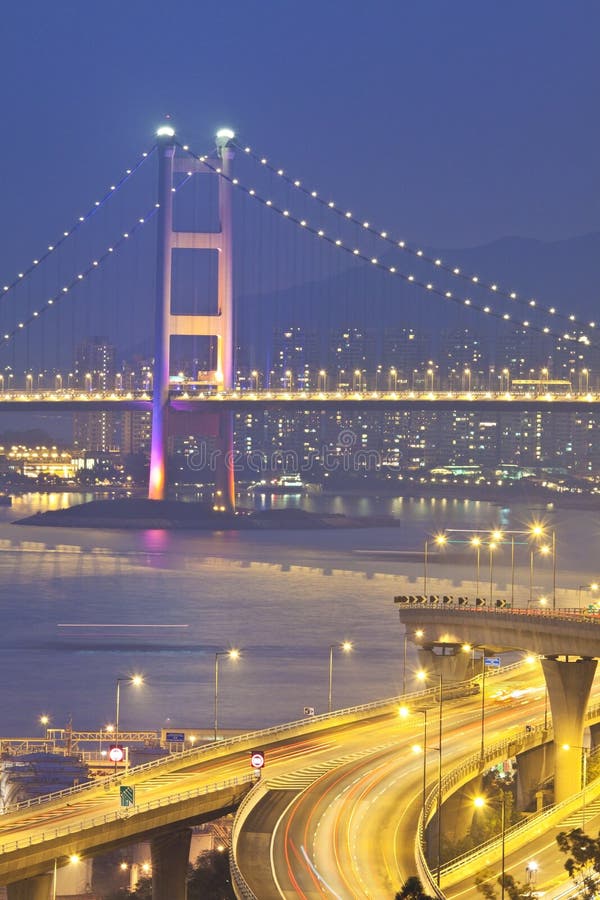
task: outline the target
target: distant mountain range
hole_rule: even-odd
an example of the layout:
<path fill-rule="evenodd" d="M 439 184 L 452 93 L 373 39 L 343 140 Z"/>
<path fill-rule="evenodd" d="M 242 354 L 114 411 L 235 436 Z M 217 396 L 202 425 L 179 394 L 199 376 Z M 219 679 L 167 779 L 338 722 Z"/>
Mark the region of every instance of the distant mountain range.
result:
<path fill-rule="evenodd" d="M 437 332 L 455 326 L 489 334 L 505 327 L 503 323 L 489 322 L 484 314 L 441 300 L 399 279 L 360 263 L 321 280 L 299 283 L 280 292 L 237 297 L 238 342 L 260 346 L 273 328 L 295 326 L 319 330 L 340 327 L 380 328 L 408 326 Z M 533 298 L 566 314 L 574 313 L 579 321 L 600 320 L 600 231 L 578 237 L 550 242 L 518 237 L 506 237 L 482 246 L 456 250 L 422 248 L 429 254 L 509 290 L 528 300 Z M 465 281 L 447 276 L 438 269 L 408 254 L 393 250 L 380 258 L 404 272 L 435 283 L 459 296 L 509 312 L 514 316 L 534 320 L 535 315 L 517 304 L 501 300 Z M 556 319 L 558 332 L 567 327 Z"/>

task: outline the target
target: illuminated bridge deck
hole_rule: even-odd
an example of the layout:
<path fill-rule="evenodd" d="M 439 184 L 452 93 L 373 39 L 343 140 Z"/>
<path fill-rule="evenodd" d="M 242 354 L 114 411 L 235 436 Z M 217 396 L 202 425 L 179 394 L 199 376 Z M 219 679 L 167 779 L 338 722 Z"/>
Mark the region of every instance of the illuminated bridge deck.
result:
<path fill-rule="evenodd" d="M 188 392 L 177 390 L 170 393 L 170 406 L 177 411 L 213 411 L 222 410 L 241 411 L 256 408 L 277 411 L 323 411 L 357 408 L 390 412 L 415 410 L 454 411 L 483 410 L 493 412 L 551 411 L 575 412 L 598 408 L 600 404 L 600 393 L 529 393 L 525 394 L 485 392 L 345 391 L 258 391 Z M 151 411 L 152 397 L 148 391 L 72 391 L 7 391 L 0 391 L 0 411 L 46 410 L 51 409 L 62 412 L 89 410 L 115 411 L 120 410 Z"/>

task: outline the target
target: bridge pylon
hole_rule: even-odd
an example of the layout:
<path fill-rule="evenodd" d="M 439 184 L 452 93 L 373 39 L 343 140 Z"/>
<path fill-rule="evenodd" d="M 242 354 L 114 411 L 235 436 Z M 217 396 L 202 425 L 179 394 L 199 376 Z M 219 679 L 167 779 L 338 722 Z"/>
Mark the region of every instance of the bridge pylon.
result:
<path fill-rule="evenodd" d="M 158 192 L 157 267 L 155 317 L 155 345 L 149 499 L 163 500 L 166 496 L 166 472 L 169 406 L 170 346 L 172 336 L 208 336 L 217 338 L 217 355 L 214 383 L 219 389 L 230 390 L 234 387 L 233 327 L 232 229 L 231 170 L 234 153 L 230 145 L 235 133 L 226 129 L 219 131 L 215 139 L 220 162 L 216 172 L 196 159 L 177 159 L 175 133 L 171 126 L 162 126 L 157 133 L 158 160 Z M 174 249 L 218 250 L 217 285 L 217 312 L 210 315 L 179 315 L 172 312 L 172 257 Z M 187 232 L 173 230 L 174 174 L 178 171 L 209 174 L 218 179 L 219 230 L 212 232 Z M 219 412 L 218 446 L 216 476 L 216 487 L 222 505 L 231 511 L 235 506 L 235 491 L 233 465 L 233 414 L 228 411 Z"/>

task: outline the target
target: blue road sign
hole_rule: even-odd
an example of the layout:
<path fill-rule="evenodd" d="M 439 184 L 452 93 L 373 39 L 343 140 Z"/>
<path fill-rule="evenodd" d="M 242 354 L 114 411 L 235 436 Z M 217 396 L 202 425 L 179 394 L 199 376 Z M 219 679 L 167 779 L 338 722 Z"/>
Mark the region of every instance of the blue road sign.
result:
<path fill-rule="evenodd" d="M 485 657 L 484 661 L 486 666 L 493 667 L 500 667 L 501 663 L 500 657 Z"/>
<path fill-rule="evenodd" d="M 167 732 L 165 738 L 166 742 L 171 743 L 183 743 L 185 739 L 185 734 L 182 732 Z"/>

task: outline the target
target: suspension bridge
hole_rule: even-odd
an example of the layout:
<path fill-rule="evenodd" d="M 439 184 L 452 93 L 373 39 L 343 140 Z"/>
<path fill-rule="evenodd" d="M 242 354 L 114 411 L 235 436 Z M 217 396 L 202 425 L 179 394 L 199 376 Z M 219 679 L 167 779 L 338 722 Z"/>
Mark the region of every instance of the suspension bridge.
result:
<path fill-rule="evenodd" d="M 598 350 L 597 324 L 459 267 L 358 215 L 238 141 L 231 130 L 218 131 L 215 150 L 202 154 L 179 141 L 170 123 L 158 128 L 155 143 L 37 257 L 0 287 L 0 411 L 95 412 L 124 410 L 151 414 L 149 498 L 165 498 L 167 443 L 180 418 L 188 430 L 211 435 L 225 460 L 233 451 L 235 411 L 414 410 L 576 412 L 596 409 L 600 394 L 590 383 L 589 357 Z M 386 364 L 368 366 L 364 357 L 350 369 L 310 367 L 298 350 L 295 370 L 263 348 L 265 331 L 279 326 L 290 344 L 299 343 L 298 330 L 283 320 L 281 310 L 295 307 L 299 283 L 315 330 L 348 321 L 361 303 L 364 322 L 374 315 L 380 328 L 402 327 L 407 346 L 417 336 L 410 323 L 426 321 L 435 331 L 437 316 L 452 308 L 462 329 L 482 319 L 492 323 L 491 340 L 513 336 L 565 352 L 560 377 L 545 366 L 520 378 L 506 366 L 489 370 L 486 385 L 480 370 L 468 365 L 442 372 L 432 359 L 417 365 L 388 355 Z M 91 334 L 111 334 L 137 362 L 137 370 L 122 371 L 105 359 L 72 361 L 75 348 Z M 215 478 L 229 509 L 235 506 L 234 469 L 223 466 Z M 312 243 L 317 260 L 308 264 L 296 248 Z M 331 297 L 326 304 L 316 281 L 324 271 Z M 233 297 L 242 282 L 248 299 L 242 304 Z M 338 341 L 353 339 L 349 329 Z"/>

